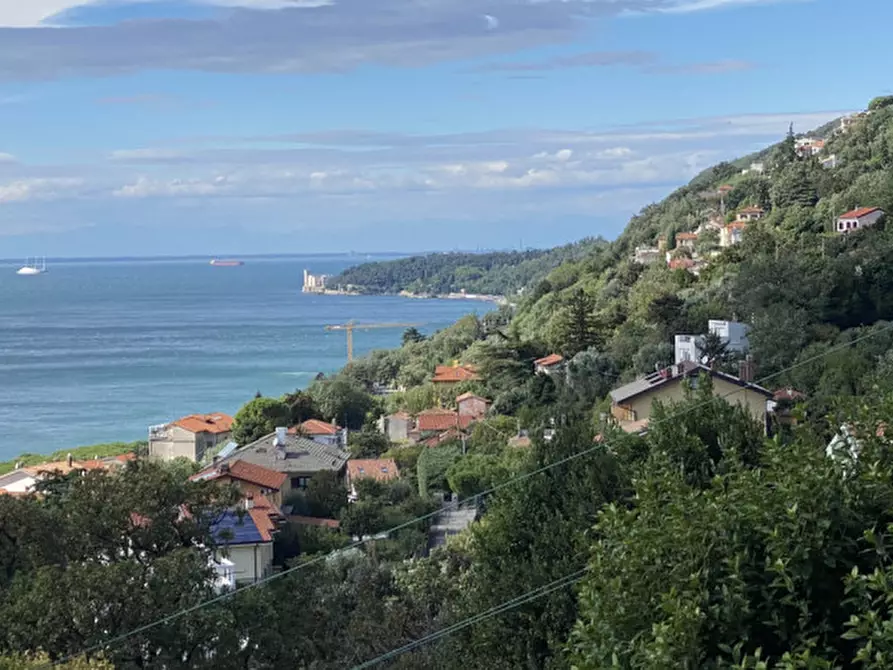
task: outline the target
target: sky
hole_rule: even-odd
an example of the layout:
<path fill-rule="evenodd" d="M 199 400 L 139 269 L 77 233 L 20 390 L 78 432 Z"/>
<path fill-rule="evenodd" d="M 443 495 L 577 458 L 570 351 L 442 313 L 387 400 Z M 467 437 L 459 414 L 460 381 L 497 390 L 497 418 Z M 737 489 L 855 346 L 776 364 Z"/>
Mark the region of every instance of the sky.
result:
<path fill-rule="evenodd" d="M 42 0 L 0 0 L 0 257 L 225 254 L 407 251 L 554 246 L 588 236 L 615 237 L 633 214 L 711 165 L 755 151 L 781 138 L 791 122 L 799 133 L 866 106 L 871 97 L 890 93 L 887 46 L 864 29 L 893 21 L 891 0 Z"/>

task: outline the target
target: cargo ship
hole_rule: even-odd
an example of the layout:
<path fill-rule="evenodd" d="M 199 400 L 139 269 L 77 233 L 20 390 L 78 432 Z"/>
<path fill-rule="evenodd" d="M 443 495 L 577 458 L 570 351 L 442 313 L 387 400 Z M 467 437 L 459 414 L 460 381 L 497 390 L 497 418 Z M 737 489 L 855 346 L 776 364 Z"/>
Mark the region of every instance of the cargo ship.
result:
<path fill-rule="evenodd" d="M 210 265 L 214 266 L 225 267 L 233 267 L 240 266 L 244 265 L 244 262 L 239 260 L 230 260 L 214 259 L 210 261 Z"/>

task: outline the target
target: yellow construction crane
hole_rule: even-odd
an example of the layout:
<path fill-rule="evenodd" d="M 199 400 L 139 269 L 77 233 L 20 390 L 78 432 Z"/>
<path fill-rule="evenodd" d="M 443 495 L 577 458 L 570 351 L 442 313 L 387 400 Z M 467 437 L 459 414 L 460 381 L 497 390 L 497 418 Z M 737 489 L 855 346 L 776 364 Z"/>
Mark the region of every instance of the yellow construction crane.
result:
<path fill-rule="evenodd" d="M 420 326 L 422 324 L 404 323 L 383 323 L 361 324 L 352 321 L 346 324 L 328 325 L 324 328 L 328 331 L 346 331 L 347 335 L 347 344 L 348 362 L 353 361 L 353 332 L 355 329 L 360 330 L 394 328 L 407 328 Z"/>

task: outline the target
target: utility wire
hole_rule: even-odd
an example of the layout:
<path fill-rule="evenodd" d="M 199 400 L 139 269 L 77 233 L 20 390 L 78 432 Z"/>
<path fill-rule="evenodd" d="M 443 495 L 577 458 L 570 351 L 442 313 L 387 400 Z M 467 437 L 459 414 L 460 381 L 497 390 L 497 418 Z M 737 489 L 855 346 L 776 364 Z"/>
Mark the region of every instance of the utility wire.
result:
<path fill-rule="evenodd" d="M 354 667 L 352 670 L 365 670 L 421 646 L 473 625 L 486 619 L 503 613 L 561 589 L 575 584 L 583 579 L 589 568 L 584 568 L 574 573 L 567 575 L 545 585 L 528 591 L 479 614 L 470 617 L 398 648 L 390 651 Z"/>
<path fill-rule="evenodd" d="M 122 641 L 238 595 L 245 591 L 259 587 L 285 576 L 320 563 L 339 553 L 363 546 L 373 541 L 375 537 L 367 537 L 353 542 L 342 549 L 314 557 L 258 581 L 221 594 L 119 635 L 104 642 L 93 645 L 79 652 L 65 657 L 53 663 L 55 665 L 114 646 Z M 531 471 L 517 475 L 486 490 L 457 502 L 457 506 L 481 499 L 555 468 L 610 447 L 606 441 L 595 445 Z M 883 333 L 893 331 L 893 322 L 871 332 L 835 346 L 758 380 L 754 384 L 759 385 Z M 740 393 L 741 389 L 737 388 L 726 393 L 713 396 L 709 399 L 668 415 L 648 425 L 652 427 L 669 422 L 712 404 L 716 401 Z M 389 535 L 440 515 L 444 510 L 440 509 L 397 525 L 379 534 Z"/>

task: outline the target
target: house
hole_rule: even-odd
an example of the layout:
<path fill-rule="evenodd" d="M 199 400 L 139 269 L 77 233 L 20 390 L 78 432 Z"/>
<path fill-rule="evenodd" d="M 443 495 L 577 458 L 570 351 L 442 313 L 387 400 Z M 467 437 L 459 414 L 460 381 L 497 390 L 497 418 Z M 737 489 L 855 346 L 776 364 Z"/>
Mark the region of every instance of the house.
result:
<path fill-rule="evenodd" d="M 125 454 L 120 456 L 80 461 L 74 460 L 70 455 L 65 461 L 50 462 L 32 466 L 18 467 L 12 471 L 0 476 L 0 495 L 24 495 L 32 493 L 41 480 L 53 475 L 67 475 L 73 472 L 79 472 L 83 473 L 96 470 L 112 471 L 125 466 L 128 461 L 132 460 L 133 454 Z"/>
<path fill-rule="evenodd" d="M 285 473 L 241 460 L 237 460 L 214 465 L 192 476 L 189 480 L 194 481 L 210 480 L 235 485 L 244 495 L 263 496 L 278 507 L 282 505 L 281 491 L 287 477 Z"/>
<path fill-rule="evenodd" d="M 745 175 L 750 173 L 763 174 L 765 171 L 765 166 L 763 162 L 752 162 L 749 168 L 742 170 L 742 174 Z"/>
<path fill-rule="evenodd" d="M 737 216 L 737 221 L 750 222 L 760 220 L 765 214 L 765 210 L 757 206 L 748 206 L 738 211 Z"/>
<path fill-rule="evenodd" d="M 726 248 L 738 244 L 742 241 L 744 232 L 749 224 L 745 221 L 735 221 L 723 227 L 720 234 L 720 246 Z"/>
<path fill-rule="evenodd" d="M 836 229 L 838 233 L 844 234 L 868 227 L 874 226 L 884 215 L 884 211 L 877 207 L 862 207 L 846 212 L 838 217 L 837 222 Z"/>
<path fill-rule="evenodd" d="M 381 417 L 378 422 L 379 431 L 388 437 L 391 442 L 399 443 L 409 441 L 410 435 L 414 428 L 414 424 L 411 416 L 405 412 L 398 412 L 390 415 Z"/>
<path fill-rule="evenodd" d="M 690 335 L 683 334 L 674 336 L 674 350 L 675 354 L 674 361 L 677 365 L 684 362 L 696 362 L 700 360 L 703 341 L 703 336 L 699 335 Z"/>
<path fill-rule="evenodd" d="M 697 233 L 689 232 L 684 232 L 680 233 L 677 233 L 675 237 L 676 244 L 676 248 L 688 248 L 693 250 L 698 237 Z"/>
<path fill-rule="evenodd" d="M 748 332 L 750 328 L 748 324 L 732 321 L 712 319 L 708 321 L 708 332 L 715 335 L 719 336 L 727 346 L 727 350 L 731 352 L 744 353 L 749 350 Z"/>
<path fill-rule="evenodd" d="M 326 444 L 346 448 L 347 444 L 347 429 L 339 427 L 334 421 L 330 423 L 316 419 L 312 419 L 304 422 L 297 426 L 290 429 L 289 432 L 293 434 L 300 434 L 322 444 Z"/>
<path fill-rule="evenodd" d="M 399 478 L 399 470 L 396 463 L 393 459 L 350 459 L 347 464 L 346 482 L 349 493 L 349 500 L 356 501 L 358 497 L 356 486 L 357 482 L 363 479 L 373 479 L 380 482 L 386 482 Z"/>
<path fill-rule="evenodd" d="M 560 370 L 563 366 L 564 360 L 563 356 L 554 353 L 534 361 L 534 365 L 536 374 L 544 374 L 549 375 Z"/>
<path fill-rule="evenodd" d="M 710 368 L 696 362 L 686 361 L 640 378 L 610 392 L 612 402 L 611 415 L 623 430 L 630 432 L 641 432 L 647 429 L 654 401 L 669 402 L 682 400 L 685 396 L 684 380 L 696 386 L 701 374 L 711 375 L 714 394 L 728 402 L 742 405 L 766 429 L 767 401 L 772 399 L 772 393 L 764 388 Z"/>
<path fill-rule="evenodd" d="M 667 263 L 669 269 L 674 270 L 680 269 L 682 270 L 693 271 L 695 267 L 695 261 L 689 258 L 683 258 L 670 258 Z"/>
<path fill-rule="evenodd" d="M 472 393 L 465 393 L 456 398 L 459 417 L 470 417 L 474 419 L 481 419 L 485 417 L 490 407 L 490 401 Z"/>
<path fill-rule="evenodd" d="M 835 153 L 821 160 L 821 164 L 823 168 L 828 169 L 833 169 L 839 166 L 840 163 Z"/>
<path fill-rule="evenodd" d="M 285 427 L 280 427 L 274 432 L 237 450 L 227 458 L 217 462 L 217 466 L 239 460 L 285 474 L 285 479 L 280 490 L 282 499 L 287 499 L 292 491 L 305 489 L 313 475 L 322 471 L 330 471 L 341 475 L 349 458 L 348 452 L 336 446 L 319 443 L 302 436 L 289 434 Z"/>
<path fill-rule="evenodd" d="M 416 418 L 416 432 L 423 436 L 426 434 L 443 432 L 453 429 L 463 430 L 469 427 L 478 417 L 467 415 L 461 415 L 457 412 L 452 410 L 437 408 L 432 408 L 419 413 Z"/>
<path fill-rule="evenodd" d="M 452 365 L 436 365 L 434 376 L 431 381 L 436 385 L 442 387 L 454 386 L 467 381 L 476 381 L 480 379 L 476 367 L 469 365 L 462 365 L 455 363 Z"/>
<path fill-rule="evenodd" d="M 233 564 L 234 579 L 237 586 L 254 583 L 271 575 L 273 568 L 273 541 L 278 525 L 284 518 L 278 508 L 262 496 L 253 496 L 249 494 L 244 500 L 242 510 L 228 510 L 212 523 L 211 531 L 219 546 L 216 561 L 226 558 Z"/>
<path fill-rule="evenodd" d="M 153 460 L 170 461 L 180 457 L 195 462 L 200 462 L 231 440 L 233 418 L 223 413 L 189 415 L 168 424 L 149 427 L 149 458 Z"/>
<path fill-rule="evenodd" d="M 805 158 L 818 155 L 824 149 L 825 141 L 821 139 L 809 138 L 800 138 L 795 141 L 795 152 L 799 158 Z"/>
<path fill-rule="evenodd" d="M 653 247 L 637 246 L 634 251 L 633 260 L 637 263 L 644 265 L 650 265 L 660 260 L 661 253 L 661 249 Z"/>

